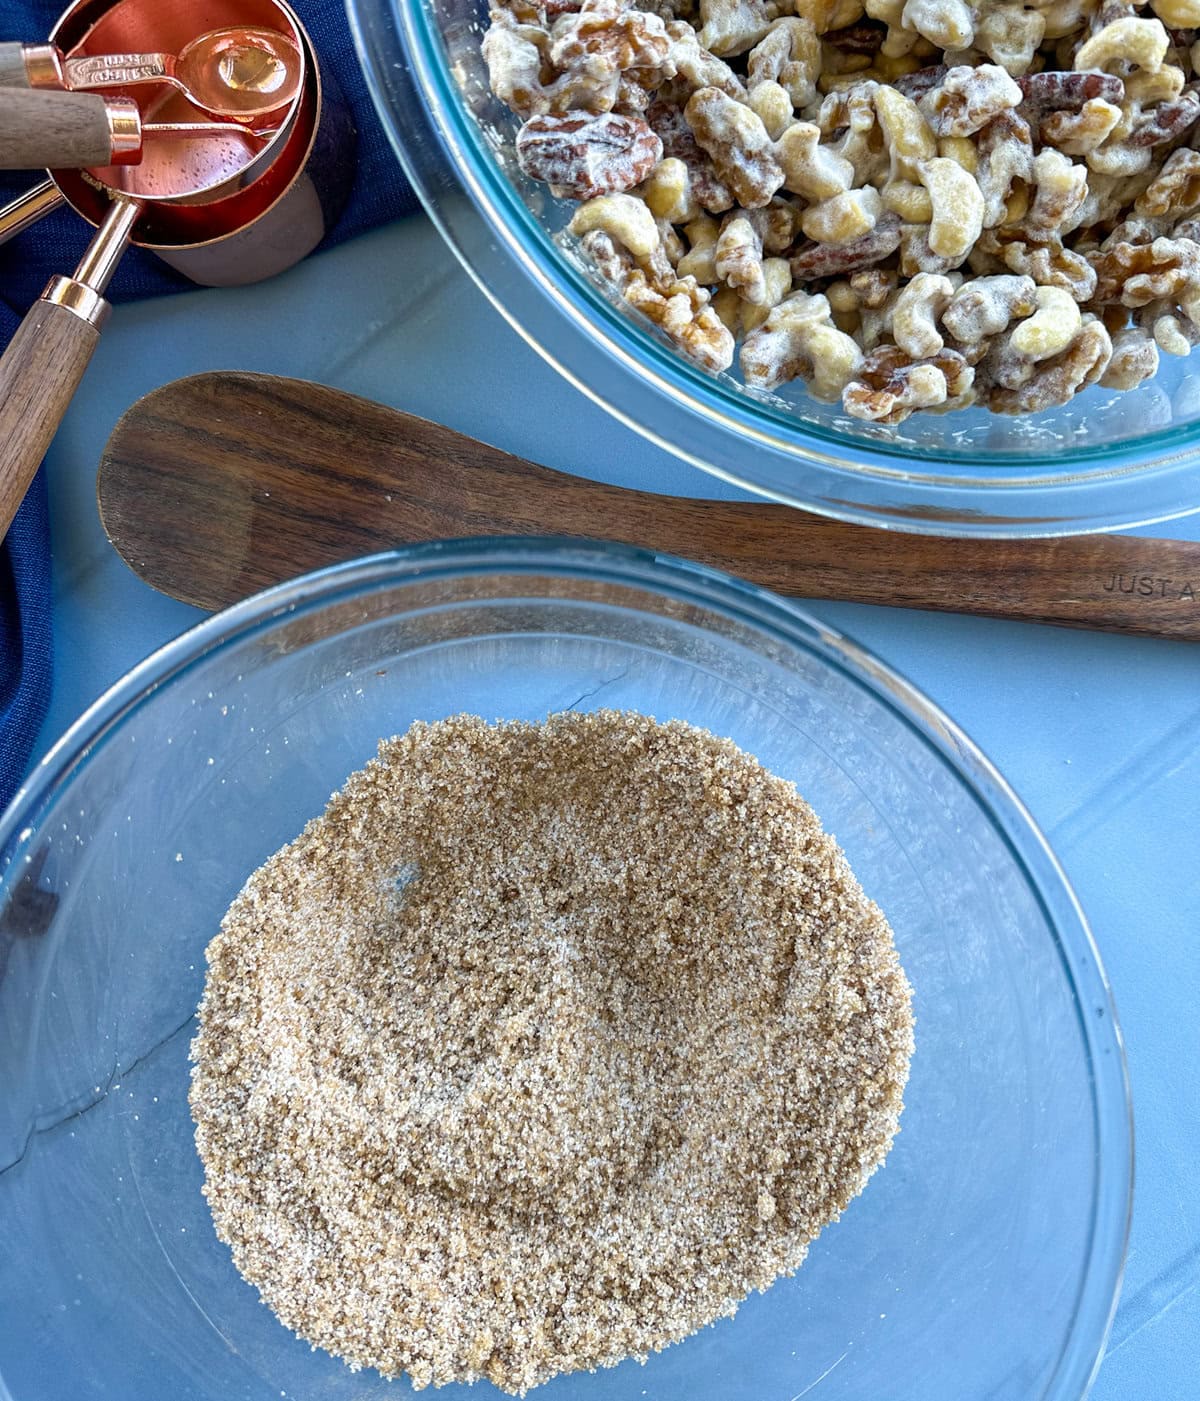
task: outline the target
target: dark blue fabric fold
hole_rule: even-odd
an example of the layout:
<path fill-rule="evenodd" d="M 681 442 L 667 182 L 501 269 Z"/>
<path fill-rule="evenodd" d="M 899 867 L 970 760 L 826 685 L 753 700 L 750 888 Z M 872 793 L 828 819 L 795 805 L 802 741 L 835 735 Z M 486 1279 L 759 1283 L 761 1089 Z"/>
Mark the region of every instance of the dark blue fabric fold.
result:
<path fill-rule="evenodd" d="M 46 711 L 51 686 L 51 545 L 44 475 L 42 471 L 0 549 L 0 810 L 4 807 L 21 780 Z M 323 247 L 413 211 L 418 206 L 374 113 L 356 57 L 341 0 L 291 0 L 318 50 L 324 70 L 336 78 L 353 112 L 358 131 L 355 183 L 348 207 Z M 53 274 L 71 272 L 93 231 L 70 211 L 60 211 L 0 249 L 0 348 L 7 344 L 20 319 Z M 184 290 L 193 285 L 150 255 L 134 249 L 126 256 L 108 294 L 114 302 Z M 39 0 L 0 0 L 0 40 L 44 42 L 63 5 Z M 40 176 L 33 174 L 0 175 L 0 204 L 31 186 Z M 80 462 L 77 469 L 90 473 L 95 464 Z"/>

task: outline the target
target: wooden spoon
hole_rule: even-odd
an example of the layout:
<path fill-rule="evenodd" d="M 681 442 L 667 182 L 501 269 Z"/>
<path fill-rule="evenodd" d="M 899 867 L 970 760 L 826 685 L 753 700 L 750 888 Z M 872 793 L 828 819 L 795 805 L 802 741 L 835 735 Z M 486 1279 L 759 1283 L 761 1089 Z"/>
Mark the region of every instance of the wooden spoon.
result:
<path fill-rule="evenodd" d="M 181 379 L 151 393 L 125 413 L 108 442 L 97 478 L 101 519 L 115 547 L 137 574 L 163 593 L 204 608 L 216 609 L 307 570 L 409 543 L 468 536 L 518 534 L 591 534 L 701 561 L 783 594 L 945 610 L 1200 641 L 1200 543 L 1103 535 L 1026 541 L 935 538 L 842 524 L 784 506 L 665 497 L 596 483 L 540 467 L 438 425 L 326 387 L 270 376 L 225 371 Z"/>

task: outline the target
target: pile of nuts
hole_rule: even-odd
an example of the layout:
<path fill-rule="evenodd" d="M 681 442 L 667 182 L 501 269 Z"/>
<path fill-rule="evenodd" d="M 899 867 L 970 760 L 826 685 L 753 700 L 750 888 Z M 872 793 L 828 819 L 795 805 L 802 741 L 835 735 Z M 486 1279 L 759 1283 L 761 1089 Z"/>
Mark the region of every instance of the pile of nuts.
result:
<path fill-rule="evenodd" d="M 895 425 L 915 411 L 980 405 L 1000 413 L 1032 413 L 1063 404 L 1090 384 L 1129 389 L 1156 373 L 1160 352 L 1184 356 L 1200 338 L 1200 150 L 1200 0 L 697 0 L 586 0 L 495 0 L 483 46 L 492 89 L 523 121 L 515 146 L 521 170 L 581 204 L 569 226 L 603 276 L 695 363 L 714 374 L 731 368 L 739 342 L 744 383 L 766 391 L 794 379 L 859 419 Z"/>

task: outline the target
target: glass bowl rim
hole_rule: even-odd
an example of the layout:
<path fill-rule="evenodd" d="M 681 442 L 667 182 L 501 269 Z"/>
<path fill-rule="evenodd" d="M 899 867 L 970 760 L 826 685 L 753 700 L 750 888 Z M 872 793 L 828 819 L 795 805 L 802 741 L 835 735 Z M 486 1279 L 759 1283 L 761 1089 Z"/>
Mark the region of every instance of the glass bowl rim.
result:
<path fill-rule="evenodd" d="M 394 585 L 482 575 L 578 578 L 623 585 L 699 606 L 752 629 L 793 651 L 804 651 L 841 672 L 908 727 L 965 787 L 1005 844 L 1046 916 L 1074 999 L 1088 1064 L 1093 1116 L 1100 1144 L 1088 1255 L 1047 1398 L 1084 1397 L 1099 1368 L 1118 1302 L 1132 1217 L 1134 1154 L 1132 1100 L 1124 1045 L 1110 984 L 1090 927 L 1063 869 L 1033 818 L 999 771 L 958 725 L 898 671 L 794 602 L 705 565 L 613 542 L 553 536 L 477 537 L 420 544 L 335 564 L 271 587 L 197 623 L 135 665 L 88 708 L 38 763 L 0 818 L 0 901 L 21 876 L 41 819 L 97 746 L 106 742 L 161 689 L 179 681 L 211 656 L 287 620 Z M 1080 1009 L 1101 997 L 1099 1024 Z M 1102 1052 L 1115 1052 L 1109 1074 L 1102 1074 Z M 1109 1213 L 1101 1219 L 1101 1198 L 1108 1198 Z M 1091 986 L 1085 999 L 1079 987 L 1086 979 Z"/>

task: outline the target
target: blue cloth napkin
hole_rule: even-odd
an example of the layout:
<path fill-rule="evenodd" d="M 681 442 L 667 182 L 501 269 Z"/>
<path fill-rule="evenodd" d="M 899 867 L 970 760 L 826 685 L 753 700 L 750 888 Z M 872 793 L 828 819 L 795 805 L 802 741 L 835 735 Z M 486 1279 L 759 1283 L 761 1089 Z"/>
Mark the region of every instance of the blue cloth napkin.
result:
<path fill-rule="evenodd" d="M 50 534 L 44 472 L 40 472 L 0 550 L 0 811 L 6 805 L 22 778 L 49 700 L 52 664 Z M 341 0 L 291 0 L 318 50 L 324 71 L 336 77 L 353 112 L 358 130 L 356 180 L 348 207 L 323 247 L 415 210 L 418 204 L 377 121 L 354 50 Z M 28 307 L 40 295 L 50 275 L 71 273 L 93 230 L 71 211 L 60 211 L 0 249 L 0 348 L 6 345 Z M 107 296 L 115 302 L 183 290 L 194 285 L 150 255 L 134 249 L 127 254 Z M 45 41 L 66 0 L 0 0 L 0 40 Z M 0 175 L 0 203 L 37 182 L 38 174 Z M 88 473 L 96 464 L 80 462 L 77 470 Z"/>

